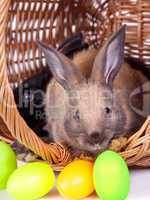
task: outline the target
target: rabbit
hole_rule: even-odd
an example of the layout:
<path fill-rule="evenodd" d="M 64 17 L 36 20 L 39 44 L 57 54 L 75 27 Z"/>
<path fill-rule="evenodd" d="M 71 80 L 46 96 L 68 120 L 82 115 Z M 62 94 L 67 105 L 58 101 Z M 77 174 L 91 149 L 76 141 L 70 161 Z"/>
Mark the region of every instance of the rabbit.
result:
<path fill-rule="evenodd" d="M 130 94 L 138 87 L 139 87 L 148 80 L 139 70 L 134 69 L 124 60 L 125 31 L 126 27 L 123 26 L 107 40 L 103 47 L 99 49 L 89 48 L 88 50 L 84 50 L 74 56 L 73 60 L 71 60 L 53 48 L 48 46 L 38 40 L 38 46 L 44 54 L 47 62 L 54 77 L 48 85 L 45 99 L 47 122 L 49 129 L 49 133 L 52 134 L 54 141 L 61 144 L 72 148 L 76 152 L 87 152 L 94 156 L 108 148 L 112 139 L 131 134 L 144 122 L 145 117 L 137 114 L 131 107 L 129 101 Z M 142 106 L 142 94 L 135 97 L 132 103 L 138 106 Z"/>
<path fill-rule="evenodd" d="M 40 136 L 44 137 L 48 135 L 45 126 L 46 121 L 45 119 L 45 115 L 43 101 L 43 97 L 45 93 L 48 84 L 52 77 L 51 73 L 48 66 L 45 66 L 42 71 L 31 77 L 21 83 L 16 87 L 13 88 L 13 91 L 16 104 L 19 111 L 29 126 Z M 72 58 L 75 53 L 88 48 L 88 44 L 84 41 L 82 33 L 76 33 L 78 34 L 74 34 L 70 37 L 64 40 L 64 42 L 59 45 L 57 49 L 60 52 L 66 55 L 67 57 Z M 33 110 L 33 113 L 30 111 Z"/>

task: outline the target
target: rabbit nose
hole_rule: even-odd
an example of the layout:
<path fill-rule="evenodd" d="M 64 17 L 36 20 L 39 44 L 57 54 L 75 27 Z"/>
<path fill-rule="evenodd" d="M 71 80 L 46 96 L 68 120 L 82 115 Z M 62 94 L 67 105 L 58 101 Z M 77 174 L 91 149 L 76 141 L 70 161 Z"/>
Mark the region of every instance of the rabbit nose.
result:
<path fill-rule="evenodd" d="M 91 139 L 93 143 L 102 143 L 103 139 L 104 141 L 104 136 L 102 135 L 98 132 L 93 132 L 91 135 Z"/>

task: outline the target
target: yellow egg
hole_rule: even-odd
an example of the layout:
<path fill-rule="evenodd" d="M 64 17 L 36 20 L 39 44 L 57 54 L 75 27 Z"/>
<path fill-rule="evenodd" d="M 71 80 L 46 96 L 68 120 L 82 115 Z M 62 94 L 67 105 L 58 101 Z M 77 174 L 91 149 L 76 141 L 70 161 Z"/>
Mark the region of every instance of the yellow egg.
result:
<path fill-rule="evenodd" d="M 61 195 L 64 197 L 72 199 L 81 199 L 86 197 L 90 195 L 94 191 L 93 176 L 93 163 L 89 161 L 81 160 L 75 160 L 66 166 L 59 175 L 57 181 L 57 188 Z"/>

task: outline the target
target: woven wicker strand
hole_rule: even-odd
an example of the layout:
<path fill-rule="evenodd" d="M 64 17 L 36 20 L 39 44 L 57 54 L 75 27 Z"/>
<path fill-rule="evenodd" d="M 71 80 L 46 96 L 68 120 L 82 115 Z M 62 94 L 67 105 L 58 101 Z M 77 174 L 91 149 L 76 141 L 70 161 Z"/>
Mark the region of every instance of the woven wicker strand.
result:
<path fill-rule="evenodd" d="M 139 131 L 132 136 L 128 139 L 127 146 L 125 150 L 125 151 L 120 153 L 125 159 L 127 162 L 129 166 L 133 166 L 150 167 L 150 120 L 150 116 L 149 116 Z M 149 157 L 148 159 L 145 158 Z"/>
<path fill-rule="evenodd" d="M 1 24 L 0 29 L 0 39 L 1 43 L 0 48 L 0 56 L 1 54 L 0 61 L 0 98 L 1 96 L 0 103 L 0 117 L 5 124 L 5 131 L 11 133 L 13 137 L 17 139 L 18 141 L 26 146 L 34 152 L 39 155 L 45 160 L 49 161 L 52 163 L 61 165 L 65 165 L 70 159 L 69 153 L 65 151 L 66 150 L 59 145 L 51 144 L 49 145 L 44 143 L 27 125 L 23 119 L 18 112 L 14 99 L 12 91 L 9 84 L 7 75 L 6 71 L 7 67 L 6 62 L 5 41 L 6 36 L 5 31 L 6 25 L 6 21 L 8 10 L 10 4 L 10 0 L 1 0 L 0 3 L 0 20 Z"/>

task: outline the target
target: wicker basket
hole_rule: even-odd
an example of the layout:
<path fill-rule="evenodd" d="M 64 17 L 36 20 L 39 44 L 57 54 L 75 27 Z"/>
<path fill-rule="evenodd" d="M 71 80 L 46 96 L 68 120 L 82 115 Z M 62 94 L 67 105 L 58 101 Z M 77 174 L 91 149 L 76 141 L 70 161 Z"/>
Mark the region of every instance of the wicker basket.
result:
<path fill-rule="evenodd" d="M 117 29 L 122 24 L 128 24 L 127 29 L 126 46 L 125 51 L 126 55 L 137 58 L 143 61 L 148 65 L 150 64 L 150 30 L 149 26 L 150 20 L 150 0 L 40 0 L 37 1 L 33 0 L 1 0 L 0 3 L 0 85 L 0 118 L 1 122 L 0 131 L 0 138 L 10 142 L 14 138 L 42 157 L 43 159 L 51 162 L 55 169 L 60 166 L 64 166 L 71 161 L 71 156 L 67 149 L 57 144 L 45 144 L 27 125 L 19 113 L 16 106 L 11 88 L 42 70 L 45 66 L 45 60 L 38 51 L 35 41 L 38 39 L 56 46 L 66 38 L 76 32 L 82 31 L 85 38 L 91 45 L 101 46 L 111 33 Z M 150 118 L 149 116 L 141 129 L 130 138 L 128 140 L 125 150 L 121 154 L 126 160 L 129 166 L 141 166 L 146 167 L 150 166 Z"/>

